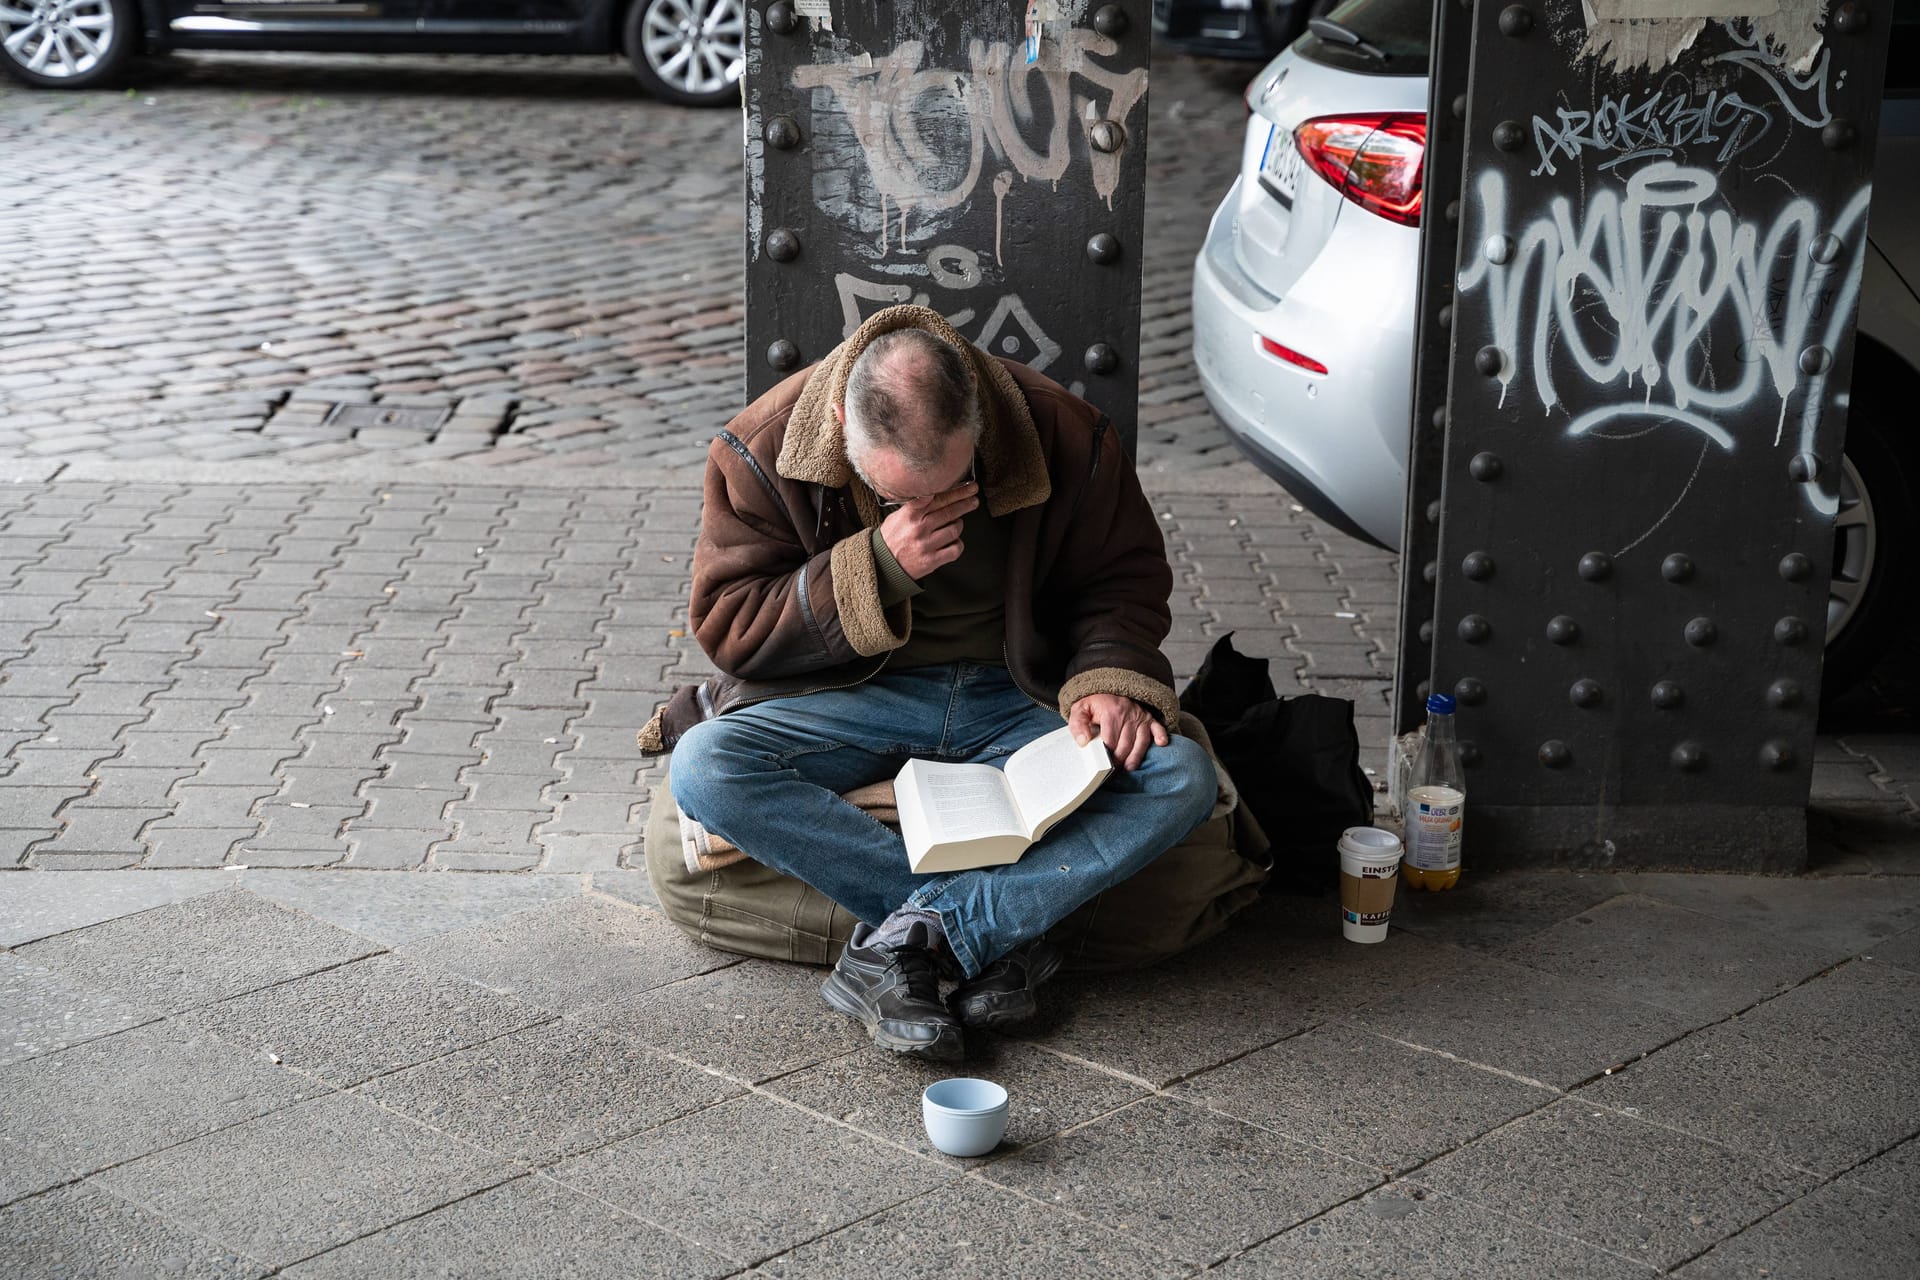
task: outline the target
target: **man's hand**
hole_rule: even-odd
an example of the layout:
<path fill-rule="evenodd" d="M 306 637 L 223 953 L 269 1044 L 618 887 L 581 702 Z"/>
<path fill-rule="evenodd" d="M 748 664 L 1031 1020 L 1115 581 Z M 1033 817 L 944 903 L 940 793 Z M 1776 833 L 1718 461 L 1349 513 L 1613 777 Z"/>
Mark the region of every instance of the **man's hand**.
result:
<path fill-rule="evenodd" d="M 917 581 L 959 557 L 963 549 L 961 538 L 963 518 L 979 506 L 977 484 L 969 481 L 942 493 L 908 502 L 887 516 L 880 526 L 881 536 L 903 571 Z"/>
<path fill-rule="evenodd" d="M 1083 746 L 1096 736 L 1100 738 L 1119 767 L 1128 773 L 1138 768 L 1151 746 L 1166 746 L 1169 742 L 1167 729 L 1140 704 L 1129 698 L 1110 694 L 1090 694 L 1077 700 L 1071 707 L 1068 722 L 1076 741 Z"/>

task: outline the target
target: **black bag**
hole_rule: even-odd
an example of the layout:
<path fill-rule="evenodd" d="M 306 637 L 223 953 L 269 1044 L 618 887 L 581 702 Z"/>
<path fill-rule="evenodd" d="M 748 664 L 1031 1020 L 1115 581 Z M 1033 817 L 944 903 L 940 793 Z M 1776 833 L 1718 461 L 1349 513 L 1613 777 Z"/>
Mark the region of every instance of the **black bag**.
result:
<path fill-rule="evenodd" d="M 1242 800 L 1273 843 L 1274 870 L 1269 885 L 1281 891 L 1319 893 L 1337 887 L 1338 839 L 1347 827 L 1372 823 L 1374 789 L 1359 764 L 1359 746 L 1351 701 L 1309 693 L 1280 699 L 1268 674 L 1268 660 L 1243 656 L 1231 646 L 1231 633 L 1218 641 L 1180 697 L 1180 705 L 1202 722 L 1213 739 L 1216 755 L 1241 792 Z"/>

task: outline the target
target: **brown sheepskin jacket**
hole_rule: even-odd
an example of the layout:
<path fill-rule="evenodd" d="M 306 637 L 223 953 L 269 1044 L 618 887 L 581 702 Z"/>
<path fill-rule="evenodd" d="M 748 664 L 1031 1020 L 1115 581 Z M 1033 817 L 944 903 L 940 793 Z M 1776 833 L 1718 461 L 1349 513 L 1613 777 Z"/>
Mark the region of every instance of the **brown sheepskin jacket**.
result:
<path fill-rule="evenodd" d="M 1158 648 L 1170 629 L 1171 572 L 1161 531 L 1123 448 L 1101 412 L 1035 371 L 978 351 L 929 308 L 899 305 L 877 313 L 819 363 L 784 380 L 729 423 L 709 448 L 701 532 L 694 558 L 690 615 L 695 637 L 723 675 L 680 691 L 639 735 L 643 751 L 665 752 L 694 722 L 749 702 L 855 684 L 873 677 L 911 632 L 911 600 L 883 609 L 869 532 L 883 518 L 874 494 L 852 471 L 832 406 L 843 401 L 853 360 L 879 334 L 898 327 L 923 327 L 955 345 L 971 363 L 986 418 L 975 472 L 990 514 L 1014 517 L 1006 574 L 1006 662 L 1012 677 L 1029 696 L 1066 714 L 1074 701 L 1093 692 L 1131 696 L 1171 726 L 1179 718 L 1169 663 Z"/>

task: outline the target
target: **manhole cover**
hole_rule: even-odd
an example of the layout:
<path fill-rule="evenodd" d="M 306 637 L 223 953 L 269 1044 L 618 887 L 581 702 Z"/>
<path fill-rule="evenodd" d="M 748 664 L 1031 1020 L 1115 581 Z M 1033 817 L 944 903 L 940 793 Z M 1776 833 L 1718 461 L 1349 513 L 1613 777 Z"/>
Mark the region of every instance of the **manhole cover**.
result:
<path fill-rule="evenodd" d="M 451 416 L 451 407 L 397 407 L 363 404 L 337 404 L 326 417 L 325 426 L 346 427 L 356 432 L 371 429 L 394 429 L 430 434 L 438 430 Z"/>

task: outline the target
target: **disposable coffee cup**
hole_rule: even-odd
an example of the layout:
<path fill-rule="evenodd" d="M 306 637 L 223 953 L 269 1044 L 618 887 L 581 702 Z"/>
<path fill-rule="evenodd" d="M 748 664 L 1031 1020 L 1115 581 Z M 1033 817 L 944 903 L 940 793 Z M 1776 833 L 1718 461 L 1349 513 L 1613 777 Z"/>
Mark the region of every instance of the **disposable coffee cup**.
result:
<path fill-rule="evenodd" d="M 1344 831 L 1338 845 L 1341 862 L 1340 883 L 1343 934 L 1348 940 L 1363 943 L 1376 943 L 1386 939 L 1403 851 L 1402 841 L 1394 833 L 1374 827 L 1352 827 Z"/>

